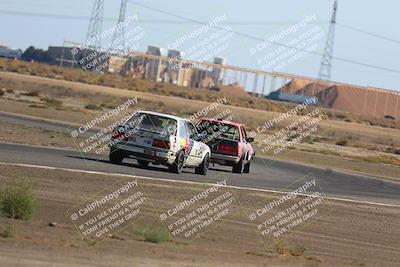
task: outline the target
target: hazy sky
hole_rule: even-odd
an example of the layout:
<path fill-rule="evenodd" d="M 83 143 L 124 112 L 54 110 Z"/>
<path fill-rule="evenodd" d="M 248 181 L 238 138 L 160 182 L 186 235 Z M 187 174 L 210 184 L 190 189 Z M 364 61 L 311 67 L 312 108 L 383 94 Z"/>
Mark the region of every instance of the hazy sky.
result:
<path fill-rule="evenodd" d="M 167 23 L 166 21 L 186 21 L 181 19 L 141 7 L 134 3 L 139 3 L 165 11 L 196 20 L 207 22 L 226 14 L 226 22 L 221 27 L 228 25 L 232 30 L 265 39 L 284 31 L 294 24 L 300 22 L 306 17 L 315 16 L 314 23 L 280 40 L 281 43 L 287 43 L 297 38 L 303 38 L 305 34 L 315 26 L 320 26 L 320 38 L 316 39 L 310 46 L 315 53 L 323 52 L 332 9 L 332 0 L 235 1 L 231 0 L 173 1 L 158 0 L 142 1 L 128 1 L 127 15 L 138 15 L 138 21 L 132 22 L 132 28 L 140 26 L 146 34 L 137 43 L 139 50 L 144 51 L 149 43 L 162 47 L 166 47 L 181 37 L 201 27 L 192 23 Z M 85 41 L 88 25 L 88 18 L 91 12 L 93 0 L 71 0 L 67 1 L 51 0 L 0 0 L 0 24 L 2 28 L 0 34 L 0 43 L 14 47 L 24 49 L 31 45 L 46 49 L 50 45 L 61 45 L 64 40 L 81 42 Z M 336 24 L 334 56 L 394 70 L 398 72 L 391 72 L 333 60 L 332 80 L 368 86 L 374 86 L 400 91 L 400 43 L 386 40 L 354 31 Z M 394 0 L 373 1 L 357 0 L 339 0 L 337 22 L 400 41 L 400 29 L 399 2 Z M 261 59 L 273 55 L 279 47 L 272 45 L 254 54 L 249 51 L 261 42 L 241 35 L 226 36 L 226 46 L 222 42 L 217 53 L 227 59 L 229 65 L 260 69 L 265 65 Z M 321 56 L 306 54 L 294 59 L 285 58 L 286 62 L 278 71 L 317 78 Z M 116 0 L 105 0 L 105 21 L 103 30 L 115 25 L 119 10 L 120 2 Z M 34 16 L 6 14 L 3 11 L 11 11 L 46 14 L 81 16 L 73 19 L 47 17 L 43 15 Z M 207 33 L 194 37 L 183 46 L 184 50 L 191 48 L 219 30 L 211 28 Z M 257 21 L 256 25 L 244 24 Z"/>

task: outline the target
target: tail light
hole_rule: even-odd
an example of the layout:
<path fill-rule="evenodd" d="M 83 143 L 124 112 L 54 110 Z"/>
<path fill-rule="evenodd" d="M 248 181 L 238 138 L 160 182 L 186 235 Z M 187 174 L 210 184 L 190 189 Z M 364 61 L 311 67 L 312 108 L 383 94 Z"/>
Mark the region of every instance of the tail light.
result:
<path fill-rule="evenodd" d="M 153 147 L 163 148 L 166 149 L 170 149 L 170 142 L 168 141 L 158 139 L 154 139 L 153 142 Z"/>
<path fill-rule="evenodd" d="M 112 139 L 116 139 L 121 140 L 124 138 L 124 133 L 119 131 L 114 131 L 112 134 Z"/>
<path fill-rule="evenodd" d="M 220 144 L 218 147 L 217 152 L 223 154 L 233 155 L 236 156 L 238 155 L 238 147 L 236 145 L 232 145 Z"/>
<path fill-rule="evenodd" d="M 114 129 L 111 135 L 112 139 L 116 139 L 121 140 L 125 139 L 125 131 L 123 127 L 118 127 Z"/>

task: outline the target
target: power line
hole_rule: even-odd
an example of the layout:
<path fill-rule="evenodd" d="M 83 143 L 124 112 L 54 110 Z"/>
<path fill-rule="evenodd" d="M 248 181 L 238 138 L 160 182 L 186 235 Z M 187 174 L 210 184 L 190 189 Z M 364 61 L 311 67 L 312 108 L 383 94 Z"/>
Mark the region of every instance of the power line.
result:
<path fill-rule="evenodd" d="M 337 25 L 342 27 L 345 28 L 358 32 L 371 36 L 381 39 L 398 44 L 400 44 L 400 41 L 378 34 L 366 31 L 352 26 L 340 23 L 336 23 Z"/>
<path fill-rule="evenodd" d="M 286 21 L 288 22 L 269 21 L 271 22 L 263 21 L 251 21 L 247 22 L 241 21 L 230 21 L 226 23 L 220 23 L 223 24 L 229 25 L 244 26 L 252 26 L 279 25 L 292 25 L 296 23 L 297 22 L 292 22 Z M 167 20 L 156 20 L 158 19 L 150 20 L 144 20 L 142 19 L 136 22 L 141 23 L 160 23 L 181 24 L 198 24 L 197 22 L 191 21 L 187 21 Z M 320 25 L 329 23 L 329 21 L 313 21 L 315 22 L 311 22 L 308 24 L 313 24 Z"/>
<path fill-rule="evenodd" d="M 20 11 L 0 10 L 0 14 L 1 14 L 32 17 L 47 18 L 61 19 L 78 20 L 90 20 L 90 16 L 80 16 L 74 15 L 56 14 L 42 13 L 24 12 Z M 258 25 L 262 26 L 267 25 L 291 25 L 297 22 L 285 22 L 273 21 L 269 22 L 263 21 L 251 21 L 247 22 L 241 21 L 231 21 L 225 24 L 234 25 L 239 25 L 245 26 Z M 135 22 L 136 23 L 143 23 L 158 24 L 162 23 L 175 24 L 198 24 L 190 21 L 172 20 L 152 19 L 142 19 Z M 327 21 L 314 21 L 309 24 L 316 24 L 320 25 L 330 23 Z M 104 17 L 103 20 L 116 21 L 118 20 L 118 18 L 108 17 Z"/>
<path fill-rule="evenodd" d="M 335 56 L 332 56 L 332 59 L 348 63 L 366 67 L 395 73 L 400 74 L 400 70 L 393 69 L 374 65 L 367 63 Z M 179 18 L 183 20 L 187 20 L 200 25 L 206 25 L 207 23 L 193 19 L 167 11 L 162 10 L 139 3 L 130 1 L 131 4 L 145 8 L 154 11 L 171 16 Z M 264 42 L 265 39 L 245 33 L 240 32 L 232 30 L 228 30 L 225 28 L 213 25 L 210 25 L 210 27 L 218 29 L 222 29 L 228 32 L 231 32 L 239 36 L 245 37 L 251 39 Z M 273 41 L 274 42 L 270 42 L 275 45 L 293 49 L 306 53 L 321 56 L 323 56 L 323 53 L 316 52 L 303 49 Z"/>
<path fill-rule="evenodd" d="M 37 13 L 17 11 L 4 10 L 0 10 L 0 14 L 1 14 L 32 17 L 47 18 L 61 19 L 78 20 L 90 20 L 90 17 L 86 16 L 69 15 L 61 14 Z M 336 25 L 345 28 L 358 32 L 381 39 L 398 44 L 400 44 L 400 41 L 395 39 L 371 32 L 365 30 L 341 23 L 336 22 Z M 282 22 L 272 21 L 268 22 L 264 21 L 251 21 L 247 22 L 239 21 L 231 21 L 227 24 L 231 25 L 246 26 L 258 25 L 262 26 L 267 25 L 291 25 L 297 22 Z M 167 20 L 155 19 L 150 20 L 142 19 L 135 22 L 137 23 L 141 23 L 158 24 L 162 23 L 175 24 L 199 24 L 191 21 Z M 314 21 L 309 24 L 315 24 L 320 25 L 329 23 L 329 21 Z M 104 17 L 103 20 L 108 21 L 116 21 L 119 19 L 116 17 Z"/>
<path fill-rule="evenodd" d="M 58 14 L 38 13 L 25 12 L 19 11 L 12 11 L 0 10 L 0 14 L 14 15 L 21 16 L 33 17 L 46 18 L 62 19 L 77 20 L 82 20 L 89 21 L 91 17 L 85 16 L 68 15 Z M 118 18 L 104 18 L 104 20 L 108 20 L 117 21 Z"/>
<path fill-rule="evenodd" d="M 73 20 L 83 20 L 87 21 L 91 18 L 87 16 L 65 15 L 58 14 L 36 13 L 16 11 L 12 11 L 0 10 L 0 14 L 24 16 L 44 18 L 66 19 Z M 167 20 L 138 20 L 137 23 L 161 23 L 182 24 L 198 24 L 203 25 L 207 23 L 199 21 L 193 20 L 189 18 L 174 14 L 169 12 L 146 6 L 133 2 L 129 3 L 136 5 L 172 16 L 178 17 L 183 20 L 187 20 L 188 23 L 185 23 L 181 21 Z M 362 66 L 381 70 L 395 73 L 400 74 L 400 71 L 388 68 L 373 65 L 353 60 L 343 58 L 335 56 L 333 59 L 344 62 Z M 354 30 L 396 43 L 400 43 L 400 41 L 395 40 L 384 36 L 372 33 L 343 24 L 339 24 L 343 27 L 351 28 Z M 313 51 L 309 51 L 295 47 L 288 46 L 277 42 L 273 42 L 274 45 L 282 46 L 315 55 L 321 56 L 323 54 Z M 265 41 L 265 39 L 247 34 L 235 31 L 229 31 L 240 36 L 259 41 Z M 254 25 L 258 23 L 261 25 L 265 25 L 269 24 L 274 25 L 278 25 L 293 24 L 288 22 L 248 22 L 248 25 Z M 117 21 L 119 18 L 105 17 L 102 19 L 109 21 Z M 237 25 L 246 25 L 246 22 L 231 22 L 228 24 Z M 212 27 L 219 29 L 223 28 L 216 26 Z M 319 22 L 322 24 L 327 22 Z"/>
<path fill-rule="evenodd" d="M 61 19 L 80 20 L 90 20 L 90 16 L 84 16 L 70 15 L 60 14 L 38 13 L 26 12 L 18 11 L 0 10 L 0 14 L 12 15 L 32 17 L 47 18 Z M 239 21 L 231 21 L 226 24 L 233 25 L 245 26 L 260 25 L 260 26 L 267 25 L 291 25 L 297 22 L 282 22 L 272 21 L 268 22 L 264 21 L 251 21 L 247 22 Z M 336 22 L 336 25 L 355 31 L 378 38 L 391 42 L 398 44 L 400 44 L 400 41 L 378 34 L 366 31 L 362 29 L 341 23 Z M 135 22 L 137 23 L 146 23 L 157 24 L 161 23 L 176 24 L 199 24 L 196 22 L 190 21 L 168 20 L 154 19 L 150 20 L 142 19 Z M 314 21 L 309 24 L 315 24 L 320 25 L 329 23 L 329 21 Z M 104 17 L 103 20 L 108 21 L 116 21 L 119 19 L 116 17 Z"/>

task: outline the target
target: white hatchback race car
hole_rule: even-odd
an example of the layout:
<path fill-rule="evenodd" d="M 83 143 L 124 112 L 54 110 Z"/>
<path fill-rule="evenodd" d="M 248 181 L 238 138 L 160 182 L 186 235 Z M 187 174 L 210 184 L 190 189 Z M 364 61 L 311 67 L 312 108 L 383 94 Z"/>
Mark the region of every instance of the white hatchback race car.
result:
<path fill-rule="evenodd" d="M 180 173 L 184 167 L 194 167 L 196 174 L 206 175 L 209 167 L 209 162 L 211 154 L 210 148 L 205 144 L 196 140 L 197 136 L 197 131 L 194 125 L 188 120 L 172 115 L 146 111 L 138 111 L 125 122 L 114 129 L 111 137 L 109 158 L 112 163 L 118 164 L 122 163 L 123 159 L 128 157 L 135 158 L 140 166 L 145 167 L 150 163 L 157 165 L 159 164 L 168 166 L 171 172 Z"/>

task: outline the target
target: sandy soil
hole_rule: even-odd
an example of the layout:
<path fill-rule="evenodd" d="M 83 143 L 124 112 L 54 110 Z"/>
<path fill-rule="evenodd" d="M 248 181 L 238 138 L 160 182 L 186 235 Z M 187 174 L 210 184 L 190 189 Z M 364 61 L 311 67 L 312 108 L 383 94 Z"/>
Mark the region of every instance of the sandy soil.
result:
<path fill-rule="evenodd" d="M 347 172 L 352 172 L 374 177 L 379 178 L 400 182 L 400 167 L 394 165 L 384 164 L 370 163 L 366 162 L 341 156 L 335 156 L 316 153 L 304 151 L 293 150 L 285 156 L 284 160 L 294 162 L 301 164 L 309 165 L 324 168 L 337 170 Z"/>
<path fill-rule="evenodd" d="M 79 137 L 73 141 L 69 134 L 57 132 L 26 126 L 20 125 L 16 125 L 4 122 L 0 122 L 0 142 L 11 143 L 25 144 L 46 146 L 73 149 L 77 148 L 74 144 L 74 142 L 78 143 L 82 139 Z"/>
<path fill-rule="evenodd" d="M 0 219 L 1 228 L 7 225 L 14 225 L 17 231 L 16 238 L 0 238 L 0 266 L 17 266 L 139 266 L 397 266 L 400 259 L 400 244 L 399 209 L 325 200 L 321 209 L 329 213 L 298 230 L 281 235 L 281 250 L 276 249 L 277 239 L 262 239 L 255 231 L 254 226 L 243 212 L 227 219 L 192 241 L 171 242 L 160 244 L 145 242 L 133 232 L 132 227 L 128 227 L 114 236 L 90 246 L 82 240 L 66 214 L 67 210 L 121 179 L 120 177 L 35 168 L 0 165 L 0 181 L 3 186 L 20 177 L 29 177 L 33 182 L 35 194 L 39 203 L 38 213 L 29 221 L 12 220 L 4 218 Z M 184 195 L 201 191 L 198 186 L 182 183 L 138 179 L 152 204 L 149 211 L 158 217 L 157 210 L 163 210 L 173 202 Z M 243 210 L 253 209 L 256 204 L 266 200 L 277 199 L 277 195 L 245 190 L 235 190 L 226 188 L 239 199 Z M 290 248 L 300 248 L 305 251 L 296 256 L 292 255 Z M 49 222 L 57 222 L 57 227 L 48 227 Z"/>

